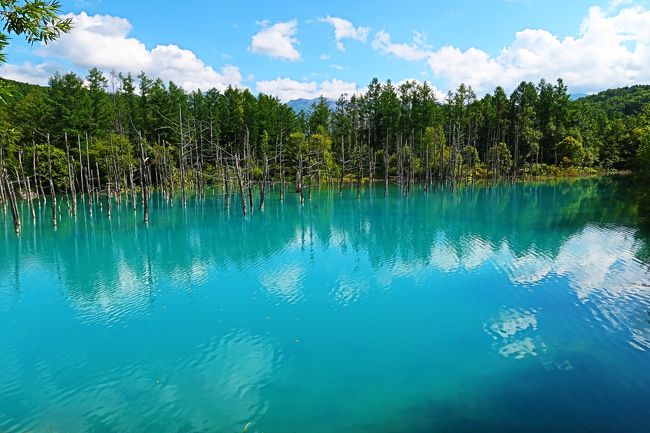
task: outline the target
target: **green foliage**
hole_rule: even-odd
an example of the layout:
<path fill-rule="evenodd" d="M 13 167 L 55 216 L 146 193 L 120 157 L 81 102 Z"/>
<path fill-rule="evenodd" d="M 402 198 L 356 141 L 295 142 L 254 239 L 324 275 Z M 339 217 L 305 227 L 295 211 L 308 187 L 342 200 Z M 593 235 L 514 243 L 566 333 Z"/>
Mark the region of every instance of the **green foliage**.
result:
<path fill-rule="evenodd" d="M 15 104 L 14 109 L 15 116 L 13 120 L 16 127 L 20 130 L 23 137 L 27 140 L 31 139 L 34 135 L 45 134 L 46 132 L 44 126 L 53 123 L 55 110 L 54 112 L 51 101 L 48 99 L 47 89 L 39 87 L 35 87 L 23 98 L 19 102 Z"/>
<path fill-rule="evenodd" d="M 109 96 L 106 91 L 108 85 L 108 81 L 101 71 L 96 68 L 91 68 L 86 78 L 88 85 L 88 125 L 89 131 L 92 135 L 105 136 L 109 127 L 111 118 L 110 105 L 110 101 Z"/>
<path fill-rule="evenodd" d="M 610 118 L 617 118 L 637 115 L 643 110 L 646 105 L 650 103 L 650 85 L 636 85 L 634 86 L 606 90 L 597 94 L 582 98 L 577 102 L 581 105 L 587 105 L 601 110 Z"/>
<path fill-rule="evenodd" d="M 318 102 L 313 104 L 311 114 L 309 120 L 310 131 L 316 132 L 320 130 L 327 130 L 329 127 L 330 111 L 328 102 L 325 98 L 321 96 L 318 100 Z"/>
<path fill-rule="evenodd" d="M 98 68 L 92 68 L 84 79 L 72 73 L 52 76 L 48 88 L 5 81 L 13 94 L 0 109 L 0 137 L 4 159 L 9 166 L 15 165 L 17 152 L 41 141 L 49 134 L 52 146 L 64 151 L 66 133 L 78 164 L 77 135 L 84 155 L 87 135 L 92 166 L 97 162 L 104 177 L 110 170 L 120 176 L 131 167 L 139 168 L 139 140 L 144 140 L 153 174 L 160 177 L 179 172 L 183 163 L 187 179 L 198 179 L 197 170 L 206 170 L 208 181 L 218 181 L 233 163 L 238 154 L 250 179 L 276 179 L 284 175 L 292 176 L 300 163 L 306 176 L 335 176 L 340 179 L 371 171 L 375 177 L 410 177 L 417 182 L 429 176 L 442 181 L 458 175 L 484 176 L 583 174 L 590 167 L 630 169 L 650 130 L 650 106 L 632 109 L 628 114 L 611 111 L 629 97 L 641 102 L 644 88 L 605 93 L 572 102 L 564 82 L 521 82 L 510 96 L 500 87 L 480 98 L 464 84 L 439 102 L 429 85 L 406 81 L 398 86 L 373 79 L 364 94 L 340 97 L 333 111 L 325 98 L 318 99 L 309 113 L 294 111 L 274 97 L 237 88 L 187 92 L 173 82 L 165 83 L 141 73 L 137 75 L 113 73 L 106 77 Z"/>
<path fill-rule="evenodd" d="M 638 175 L 641 186 L 639 190 L 639 214 L 641 221 L 645 226 L 650 227 L 650 130 L 646 129 L 640 139 L 641 142 L 639 148 L 636 162 L 638 169 Z"/>
<path fill-rule="evenodd" d="M 508 175 L 513 165 L 513 161 L 512 156 L 505 142 L 500 142 L 489 149 L 487 156 L 486 164 L 492 172 L 496 172 L 499 176 Z"/>
<path fill-rule="evenodd" d="M 49 177 L 50 167 L 51 160 L 51 169 L 53 182 L 56 189 L 62 191 L 68 190 L 68 168 L 66 155 L 64 151 L 52 145 L 42 144 L 36 144 L 35 149 L 37 164 L 37 171 L 39 175 L 39 182 L 47 189 L 46 177 Z M 25 147 L 24 158 L 30 158 L 33 154 L 34 150 L 33 146 Z M 27 164 L 30 168 L 32 164 Z"/>
<path fill-rule="evenodd" d="M 474 146 L 467 146 L 463 148 L 461 155 L 462 160 L 465 165 L 468 169 L 473 167 L 474 165 L 478 165 L 480 162 L 478 151 Z"/>
<path fill-rule="evenodd" d="M 95 141 L 90 151 L 91 161 L 96 161 L 103 172 L 108 173 L 110 164 L 125 168 L 131 166 L 135 167 L 139 164 L 134 152 L 134 147 L 126 136 L 116 134 L 112 134 L 107 138 Z"/>
<path fill-rule="evenodd" d="M 263 156 L 268 157 L 269 151 L 270 153 L 269 140 L 269 136 L 268 131 L 264 130 L 261 137 L 260 146 L 260 151 Z"/>
<path fill-rule="evenodd" d="M 0 89 L 3 93 L 2 96 L 4 104 L 3 105 L 13 106 L 17 102 L 21 100 L 30 92 L 34 89 L 42 87 L 32 84 L 19 82 L 0 77 Z"/>
<path fill-rule="evenodd" d="M 47 43 L 56 39 L 63 33 L 69 32 L 73 26 L 70 18 L 62 18 L 58 16 L 60 5 L 57 0 L 0 0 L 0 20 L 2 24 L 2 31 L 0 31 L 0 65 L 6 61 L 4 50 L 8 44 L 10 34 L 22 36 L 31 44 L 38 42 Z M 10 95 L 0 82 L 0 99 L 4 99 Z"/>
<path fill-rule="evenodd" d="M 60 5 L 56 0 L 51 1 L 39 0 L 26 0 L 22 1 L 14 0 L 0 0 L 0 16 L 3 22 L 3 31 L 10 34 L 23 35 L 28 43 L 42 42 L 46 43 L 54 40 L 64 33 L 69 32 L 72 27 L 72 22 L 70 18 L 62 18 L 58 16 Z M 6 39 L 7 35 L 2 33 L 2 37 Z"/>
<path fill-rule="evenodd" d="M 566 167 L 571 166 L 581 166 L 585 159 L 586 153 L 581 141 L 571 136 L 567 136 L 558 144 L 557 149 L 558 157 L 562 160 L 562 165 Z"/>
<path fill-rule="evenodd" d="M 639 148 L 637 157 L 638 171 L 639 176 L 645 179 L 650 180 L 650 130 L 645 130 L 643 135 L 641 139 L 641 144 Z"/>
<path fill-rule="evenodd" d="M 295 163 L 297 163 L 299 158 L 304 158 L 307 154 L 309 150 L 308 142 L 304 133 L 300 131 L 296 131 L 291 133 L 289 137 L 288 150 L 290 155 L 293 155 Z"/>
<path fill-rule="evenodd" d="M 67 73 L 63 75 L 55 74 L 49 81 L 48 96 L 49 104 L 51 105 L 52 115 L 56 122 L 53 122 L 49 132 L 54 136 L 59 136 L 65 133 L 71 136 L 79 134 L 84 134 L 90 131 L 92 114 L 90 95 L 84 85 L 84 81 L 80 77 L 73 73 Z"/>
<path fill-rule="evenodd" d="M 256 181 L 262 181 L 264 178 L 264 173 L 263 169 L 259 166 L 255 165 L 251 167 L 251 177 Z"/>
<path fill-rule="evenodd" d="M 312 135 L 309 142 L 310 154 L 312 158 L 312 164 L 315 164 L 318 169 L 328 172 L 332 171 L 334 167 L 334 162 L 332 150 L 332 139 L 325 129 L 326 128 L 320 126 L 318 132 Z"/>

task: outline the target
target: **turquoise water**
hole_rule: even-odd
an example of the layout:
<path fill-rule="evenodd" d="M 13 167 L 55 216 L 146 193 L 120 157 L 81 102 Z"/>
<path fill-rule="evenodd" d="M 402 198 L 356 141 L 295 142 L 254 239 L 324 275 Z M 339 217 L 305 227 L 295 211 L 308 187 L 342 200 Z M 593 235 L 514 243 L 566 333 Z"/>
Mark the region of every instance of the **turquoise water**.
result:
<path fill-rule="evenodd" d="M 635 225 L 632 192 L 626 180 L 602 179 L 569 183 L 509 185 L 415 194 L 405 199 L 393 188 L 386 199 L 382 188 L 364 190 L 358 200 L 354 191 L 316 191 L 302 209 L 294 193 L 281 202 L 276 191 L 267 198 L 266 209 L 242 219 L 235 196 L 229 214 L 215 195 L 170 207 L 154 196 L 148 229 L 127 203 L 114 204 L 110 221 L 97 206 L 92 217 L 81 210 L 76 222 L 64 215 L 56 232 L 49 226 L 49 208 L 39 209 L 44 221 L 34 226 L 23 209 L 24 231 L 17 240 L 8 215 L 0 223 L 0 432 L 243 432 L 455 432 L 650 432 L 650 243 Z"/>

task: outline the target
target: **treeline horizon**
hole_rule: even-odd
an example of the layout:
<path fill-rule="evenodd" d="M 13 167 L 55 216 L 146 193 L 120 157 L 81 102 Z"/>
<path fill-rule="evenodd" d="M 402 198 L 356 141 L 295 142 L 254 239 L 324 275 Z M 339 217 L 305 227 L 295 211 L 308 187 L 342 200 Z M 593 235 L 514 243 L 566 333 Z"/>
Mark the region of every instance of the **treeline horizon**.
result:
<path fill-rule="evenodd" d="M 148 221 L 147 196 L 155 188 L 169 197 L 179 191 L 184 203 L 189 192 L 202 195 L 208 186 L 223 192 L 227 207 L 234 192 L 239 196 L 243 214 L 254 209 L 253 190 L 259 195 L 259 207 L 263 207 L 266 188 L 279 183 L 281 196 L 290 181 L 303 200 L 313 185 L 327 184 L 340 189 L 347 182 L 357 187 L 379 181 L 398 184 L 406 195 L 417 182 L 427 191 L 438 185 L 455 186 L 481 179 L 493 180 L 580 173 L 584 170 L 628 170 L 638 166 L 638 151 L 647 144 L 650 128 L 650 106 L 644 98 L 639 105 L 625 110 L 585 98 L 573 102 L 563 81 L 522 82 L 509 96 L 501 86 L 479 100 L 471 87 L 462 84 L 441 102 L 427 83 L 407 82 L 398 85 L 373 79 L 363 94 L 341 96 L 332 111 L 322 96 L 308 113 L 297 113 L 275 97 L 236 88 L 187 92 L 172 82 L 166 83 L 142 73 L 136 76 L 111 73 L 108 77 L 95 67 L 83 78 L 73 73 L 52 75 L 46 88 L 4 81 L 10 95 L 0 106 L 0 200 L 16 214 L 18 198 L 27 200 L 33 213 L 33 201 L 52 197 L 52 219 L 56 225 L 56 193 L 71 195 L 76 214 L 76 196 L 98 200 L 102 194 L 109 214 L 111 198 L 127 195 L 135 205 L 141 201 Z"/>

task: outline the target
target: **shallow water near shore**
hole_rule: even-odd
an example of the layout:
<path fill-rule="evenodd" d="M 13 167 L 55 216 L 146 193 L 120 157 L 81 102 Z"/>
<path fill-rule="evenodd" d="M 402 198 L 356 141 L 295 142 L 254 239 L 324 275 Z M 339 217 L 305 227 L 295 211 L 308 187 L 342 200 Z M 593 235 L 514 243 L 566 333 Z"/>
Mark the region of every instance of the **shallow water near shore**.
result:
<path fill-rule="evenodd" d="M 650 432 L 650 244 L 636 224 L 632 187 L 627 179 L 604 178 L 554 183 L 533 183 L 415 192 L 407 198 L 391 187 L 386 198 L 382 187 L 342 191 L 316 190 L 302 208 L 295 193 L 287 193 L 283 203 L 277 191 L 268 192 L 265 209 L 242 218 L 236 195 L 228 212 L 219 194 L 170 206 L 158 195 L 152 196 L 149 227 L 127 202 L 114 203 L 110 220 L 96 203 L 91 217 L 80 200 L 76 222 L 66 213 L 53 231 L 47 206 L 39 209 L 39 222 L 34 226 L 23 208 L 23 234 L 15 237 L 9 214 L 0 218 L 0 432 L 266 432 L 546 432 Z"/>

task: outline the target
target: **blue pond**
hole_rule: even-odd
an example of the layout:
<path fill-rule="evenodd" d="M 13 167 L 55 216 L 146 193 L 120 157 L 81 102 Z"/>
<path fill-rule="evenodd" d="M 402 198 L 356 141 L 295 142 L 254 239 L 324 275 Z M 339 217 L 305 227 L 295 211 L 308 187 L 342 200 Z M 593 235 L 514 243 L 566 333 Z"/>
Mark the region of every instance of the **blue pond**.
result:
<path fill-rule="evenodd" d="M 92 216 L 81 201 L 76 221 L 68 215 L 64 201 L 58 229 L 51 228 L 49 204 L 40 206 L 36 225 L 23 209 L 23 234 L 15 237 L 9 214 L 0 218 L 0 432 L 312 432 L 646 432 L 650 431 L 650 241 L 637 227 L 632 190 L 626 179 L 606 179 L 475 187 L 401 195 L 397 189 L 365 188 L 358 199 L 355 191 L 316 190 L 302 208 L 296 195 L 289 192 L 282 203 L 277 190 L 268 196 L 265 209 L 242 218 L 235 195 L 229 212 L 219 194 L 170 205 L 157 195 L 152 198 L 150 225 L 145 227 L 128 202 L 114 203 L 110 220 L 96 202 Z"/>

